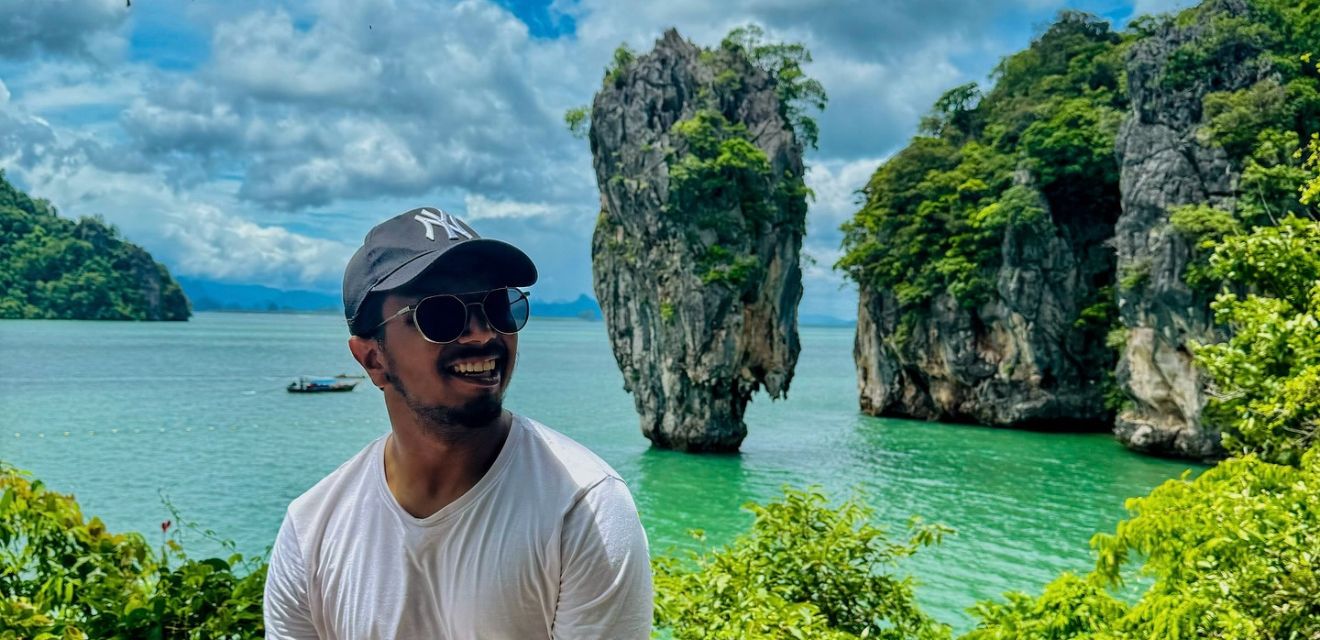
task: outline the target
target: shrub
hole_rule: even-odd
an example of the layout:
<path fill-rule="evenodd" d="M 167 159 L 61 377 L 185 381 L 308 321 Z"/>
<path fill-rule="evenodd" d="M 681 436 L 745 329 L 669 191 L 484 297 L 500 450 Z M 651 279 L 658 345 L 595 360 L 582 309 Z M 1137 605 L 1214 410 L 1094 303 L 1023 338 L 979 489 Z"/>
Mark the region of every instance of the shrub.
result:
<path fill-rule="evenodd" d="M 1288 217 L 1276 227 L 1262 227 L 1249 234 L 1227 237 L 1210 258 L 1211 274 L 1234 285 L 1221 292 L 1211 306 L 1217 322 L 1227 327 L 1233 335 L 1221 343 L 1195 348 L 1196 363 L 1214 380 L 1208 416 L 1224 428 L 1224 444 L 1232 453 L 1256 453 L 1268 461 L 1292 464 L 1314 443 L 1320 423 L 1320 301 L 1320 222 Z"/>
<path fill-rule="evenodd" d="M 225 559 L 188 560 L 174 537 L 157 550 L 153 550 L 140 533 L 110 534 L 98 517 L 86 522 L 74 497 L 51 491 L 38 481 L 0 461 L 0 640 L 105 638 L 255 638 L 263 635 L 262 604 L 266 564 L 236 553 Z M 168 532 L 169 520 L 161 527 Z"/>
<path fill-rule="evenodd" d="M 1272 464 L 1252 455 L 1224 462 L 1193 480 L 1187 476 L 1166 482 L 1146 497 L 1128 500 L 1131 518 L 1119 523 L 1114 533 L 1096 535 L 1091 544 L 1099 553 L 1095 570 L 1086 576 L 1065 574 L 1046 586 L 1040 598 L 1008 593 L 1007 603 L 979 603 L 972 611 L 981 623 L 961 640 L 1122 640 L 1218 638 L 1222 640 L 1305 639 L 1320 637 L 1320 491 L 1320 452 L 1313 450 L 1303 456 L 1299 467 Z M 1151 584 L 1131 605 L 1112 592 L 1137 571 Z"/>
<path fill-rule="evenodd" d="M 938 543 L 948 529 L 938 525 L 926 525 L 914 519 L 908 541 L 901 543 L 890 542 L 884 530 L 870 524 L 873 512 L 856 498 L 831 509 L 818 489 L 799 491 L 786 489 L 783 498 L 761 505 L 744 505 L 756 517 L 751 530 L 723 548 L 692 555 L 688 564 L 669 557 L 655 560 L 656 625 L 671 627 L 675 639 L 828 638 L 839 640 L 856 637 L 923 640 L 949 637 L 950 630 L 922 613 L 914 603 L 911 579 L 889 574 L 897 561 L 916 552 L 922 546 Z"/>

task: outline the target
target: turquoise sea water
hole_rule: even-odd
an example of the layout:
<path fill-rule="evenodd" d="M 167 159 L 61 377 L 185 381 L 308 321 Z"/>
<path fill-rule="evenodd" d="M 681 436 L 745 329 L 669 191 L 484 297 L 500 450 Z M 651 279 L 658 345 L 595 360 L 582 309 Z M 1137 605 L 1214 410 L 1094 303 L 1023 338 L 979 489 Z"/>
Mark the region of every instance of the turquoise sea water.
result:
<path fill-rule="evenodd" d="M 782 485 L 820 484 L 834 497 L 861 490 L 884 523 L 898 534 L 913 513 L 952 526 L 958 534 L 902 565 L 919 579 L 918 598 L 936 617 L 962 630 L 970 627 L 967 606 L 1009 590 L 1037 591 L 1053 574 L 1090 567 L 1089 536 L 1123 518 L 1122 500 L 1145 492 L 1194 465 L 1133 455 L 1104 434 L 1047 434 L 867 417 L 858 414 L 851 329 L 803 327 L 803 349 L 788 400 L 773 402 L 759 395 L 746 413 L 750 433 L 739 455 L 702 456 L 652 450 L 642 437 L 601 323 L 534 318 L 520 340 L 521 358 L 506 405 L 566 433 L 593 449 L 620 472 L 634 492 L 654 553 L 693 547 L 687 530 L 701 528 L 718 545 L 751 523 L 740 504 L 775 497 Z M 185 518 L 236 542 L 243 552 L 263 554 L 275 535 L 288 502 L 388 428 L 380 393 L 368 383 L 350 393 L 305 395 L 285 393 L 284 385 L 297 374 L 356 373 L 341 319 L 333 315 L 201 314 L 188 323 L 110 323 L 50 321 L 0 321 L 0 459 L 30 471 L 57 490 L 76 494 L 86 515 L 99 515 L 112 530 L 140 530 L 152 541 L 160 537 L 159 523 L 170 516 L 160 497 L 166 495 Z M 218 545 L 191 534 L 184 545 L 196 553 L 218 553 Z"/>

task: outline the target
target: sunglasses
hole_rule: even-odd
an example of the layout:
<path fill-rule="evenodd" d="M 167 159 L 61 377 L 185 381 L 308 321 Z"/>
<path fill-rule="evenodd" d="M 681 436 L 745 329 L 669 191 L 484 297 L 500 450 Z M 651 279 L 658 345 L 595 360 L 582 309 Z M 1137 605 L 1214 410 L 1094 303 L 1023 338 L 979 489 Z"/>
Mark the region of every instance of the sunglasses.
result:
<path fill-rule="evenodd" d="M 423 338 L 432 343 L 443 344 L 454 342 L 469 328 L 468 306 L 480 306 L 490 327 L 501 334 L 514 334 L 524 327 L 529 317 L 528 294 L 516 288 L 509 287 L 489 290 L 479 302 L 466 302 L 459 296 L 472 294 L 442 294 L 425 297 L 412 305 L 406 306 L 373 328 L 373 334 L 390 321 L 412 311 L 413 323 Z"/>

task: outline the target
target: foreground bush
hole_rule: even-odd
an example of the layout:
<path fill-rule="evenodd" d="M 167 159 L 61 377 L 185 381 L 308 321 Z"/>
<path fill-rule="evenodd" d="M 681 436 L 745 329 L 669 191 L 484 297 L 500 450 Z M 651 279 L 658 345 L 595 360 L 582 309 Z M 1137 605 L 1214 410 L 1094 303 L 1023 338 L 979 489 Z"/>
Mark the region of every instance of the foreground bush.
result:
<path fill-rule="evenodd" d="M 1099 534 L 1091 541 L 1099 557 L 1094 572 L 1082 577 L 1066 574 L 1048 585 L 1039 598 L 1010 593 L 1007 603 L 981 603 L 972 610 L 982 623 L 962 640 L 1144 640 L 1149 639 L 1298 640 L 1320 638 L 1320 449 L 1305 454 L 1299 467 L 1267 463 L 1252 455 L 1226 461 L 1195 479 L 1169 480 L 1146 497 L 1128 500 L 1133 517 L 1119 524 L 1114 534 Z M 1154 583 L 1130 606 L 1110 592 L 1138 571 Z"/>
<path fill-rule="evenodd" d="M 175 537 L 155 551 L 139 533 L 110 534 L 98 517 L 86 522 L 74 497 L 50 491 L 40 482 L 0 461 L 0 640 L 108 638 L 258 638 L 262 636 L 262 599 L 266 565 L 235 553 L 227 559 L 186 560 Z"/>
<path fill-rule="evenodd" d="M 896 561 L 913 554 L 922 546 L 937 543 L 949 529 L 913 521 L 907 543 L 890 543 L 884 531 L 870 524 L 873 511 L 855 498 L 832 509 L 818 490 L 787 490 L 783 498 L 760 506 L 751 502 L 745 507 L 756 516 L 752 529 L 721 549 L 693 555 L 688 564 L 669 557 L 655 561 L 656 625 L 670 628 L 675 639 L 814 638 L 841 640 L 859 637 L 924 640 L 950 637 L 949 627 L 934 622 L 915 606 L 911 578 L 889 575 Z"/>

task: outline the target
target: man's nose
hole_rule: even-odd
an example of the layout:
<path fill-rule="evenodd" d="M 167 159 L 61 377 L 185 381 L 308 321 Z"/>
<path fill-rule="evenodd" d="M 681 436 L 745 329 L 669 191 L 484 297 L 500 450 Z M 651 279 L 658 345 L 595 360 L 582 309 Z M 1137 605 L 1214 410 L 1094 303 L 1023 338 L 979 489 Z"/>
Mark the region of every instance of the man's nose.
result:
<path fill-rule="evenodd" d="M 495 333 L 488 320 L 482 303 L 467 303 L 467 327 L 458 341 L 467 342 L 484 343 L 493 338 Z"/>

